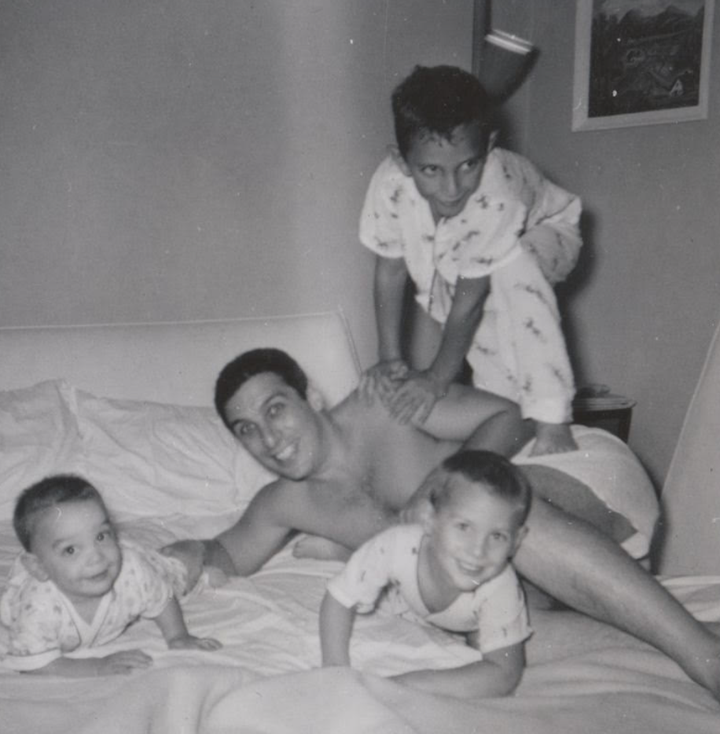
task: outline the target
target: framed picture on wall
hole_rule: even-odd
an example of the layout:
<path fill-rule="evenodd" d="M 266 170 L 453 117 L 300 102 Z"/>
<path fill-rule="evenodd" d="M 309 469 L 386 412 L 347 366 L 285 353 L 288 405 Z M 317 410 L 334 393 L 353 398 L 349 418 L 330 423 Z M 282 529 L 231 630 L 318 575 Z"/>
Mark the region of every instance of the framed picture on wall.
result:
<path fill-rule="evenodd" d="M 707 118 L 713 13 L 715 0 L 578 0 L 576 22 L 574 84 L 572 127 L 573 131 L 592 130 L 703 119 Z"/>

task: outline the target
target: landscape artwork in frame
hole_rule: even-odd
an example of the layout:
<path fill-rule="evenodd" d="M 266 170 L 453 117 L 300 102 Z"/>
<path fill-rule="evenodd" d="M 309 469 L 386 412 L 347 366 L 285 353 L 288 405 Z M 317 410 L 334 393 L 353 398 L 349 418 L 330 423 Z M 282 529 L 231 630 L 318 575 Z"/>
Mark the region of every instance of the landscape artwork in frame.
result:
<path fill-rule="evenodd" d="M 572 130 L 578 131 L 705 119 L 707 114 L 714 0 L 577 0 Z"/>

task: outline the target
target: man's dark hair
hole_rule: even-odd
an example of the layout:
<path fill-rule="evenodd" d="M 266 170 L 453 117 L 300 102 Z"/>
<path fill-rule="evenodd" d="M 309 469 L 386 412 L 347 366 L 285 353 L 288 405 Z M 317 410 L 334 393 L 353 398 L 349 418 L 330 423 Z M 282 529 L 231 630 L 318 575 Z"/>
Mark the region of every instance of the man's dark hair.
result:
<path fill-rule="evenodd" d="M 295 360 L 282 350 L 271 348 L 259 348 L 245 352 L 227 364 L 221 371 L 217 379 L 215 387 L 215 409 L 227 427 L 231 429 L 224 412 L 228 402 L 245 382 L 256 375 L 269 372 L 277 375 L 289 386 L 296 390 L 304 400 L 307 396 L 308 380 L 305 373 Z"/>

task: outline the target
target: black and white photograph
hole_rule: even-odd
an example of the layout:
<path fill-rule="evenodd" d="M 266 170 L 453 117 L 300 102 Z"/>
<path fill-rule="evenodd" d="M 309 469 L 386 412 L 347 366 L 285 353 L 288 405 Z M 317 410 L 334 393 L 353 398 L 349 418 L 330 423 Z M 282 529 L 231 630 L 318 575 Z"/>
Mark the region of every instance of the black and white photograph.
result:
<path fill-rule="evenodd" d="M 2 0 L 0 15 L 0 734 L 719 734 L 720 725 L 720 59 L 715 0 Z"/>

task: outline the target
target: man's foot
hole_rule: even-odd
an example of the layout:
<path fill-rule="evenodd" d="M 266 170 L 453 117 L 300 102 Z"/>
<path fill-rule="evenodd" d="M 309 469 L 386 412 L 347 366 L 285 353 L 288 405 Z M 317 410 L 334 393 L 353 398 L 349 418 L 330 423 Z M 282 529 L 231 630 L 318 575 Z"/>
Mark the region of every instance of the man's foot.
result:
<path fill-rule="evenodd" d="M 530 456 L 539 456 L 547 454 L 555 454 L 569 452 L 579 449 L 572 435 L 570 424 L 564 423 L 553 424 L 536 421 L 535 425 L 536 441 L 530 452 Z"/>
<path fill-rule="evenodd" d="M 297 558 L 307 558 L 323 560 L 334 560 L 345 561 L 351 556 L 351 551 L 346 547 L 325 538 L 318 536 L 304 536 L 297 541 L 293 547 L 293 556 Z"/>

